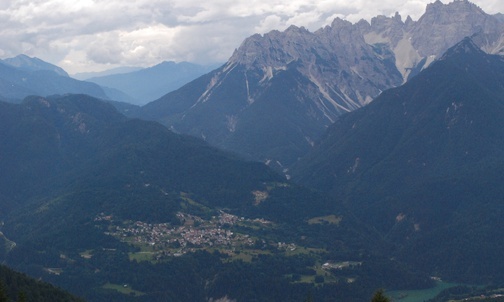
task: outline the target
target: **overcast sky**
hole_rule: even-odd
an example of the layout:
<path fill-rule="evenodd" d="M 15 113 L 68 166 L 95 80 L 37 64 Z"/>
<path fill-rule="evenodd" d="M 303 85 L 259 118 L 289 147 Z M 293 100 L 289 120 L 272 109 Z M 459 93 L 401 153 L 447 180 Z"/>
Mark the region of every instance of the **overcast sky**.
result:
<path fill-rule="evenodd" d="M 435 0 L 232 0 L 39 0 L 0 0 L 0 58 L 12 57 L 21 53 L 36 57 L 62 67 L 70 73 L 89 71 L 99 71 L 119 66 L 151 66 L 164 61 L 186 61 L 206 64 L 226 61 L 245 38 L 255 33 L 265 33 L 274 29 L 283 30 L 291 25 L 303 26 L 312 31 L 331 23 L 334 18 L 338 17 L 354 22 L 364 19 L 368 20 L 377 15 L 392 16 L 397 10 L 405 20 L 408 14 L 416 21 L 424 12 L 427 4 Z M 473 0 L 486 12 L 492 14 L 504 11 L 504 0 Z M 452 1 L 444 0 L 445 5 Z"/>

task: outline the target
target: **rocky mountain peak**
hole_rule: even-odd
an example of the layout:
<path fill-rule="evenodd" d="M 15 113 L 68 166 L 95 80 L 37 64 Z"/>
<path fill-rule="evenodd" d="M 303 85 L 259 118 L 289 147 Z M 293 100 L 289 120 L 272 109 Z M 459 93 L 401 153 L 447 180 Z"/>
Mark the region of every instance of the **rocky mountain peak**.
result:
<path fill-rule="evenodd" d="M 426 21 L 431 20 L 440 21 L 446 24 L 458 17 L 472 18 L 476 17 L 473 15 L 481 15 L 485 16 L 487 15 L 480 7 L 473 3 L 467 0 L 456 0 L 445 5 L 440 1 L 438 0 L 435 2 L 427 5 L 426 11 L 424 15 L 419 19 L 419 23 L 422 23 L 422 19 Z"/>
<path fill-rule="evenodd" d="M 449 49 L 445 53 L 440 59 L 441 60 L 457 55 L 478 54 L 483 54 L 484 53 L 475 43 L 471 38 L 472 37 L 467 37 L 462 40 L 462 41 L 458 43 L 454 46 Z"/>
<path fill-rule="evenodd" d="M 444 5 L 439 1 L 428 5 L 426 12 L 418 21 L 412 32 L 414 46 L 422 56 L 439 55 L 465 37 L 481 31 L 487 32 L 501 30 L 500 22 L 483 11 L 476 5 L 466 0 L 460 0 Z"/>
<path fill-rule="evenodd" d="M 308 33 L 308 31 L 304 26 L 298 27 L 294 25 L 290 25 L 285 31 L 286 34 L 289 35 L 296 35 L 301 34 Z"/>
<path fill-rule="evenodd" d="M 6 64 L 26 71 L 50 71 L 54 72 L 60 76 L 69 77 L 68 73 L 61 68 L 52 64 L 46 62 L 38 58 L 34 57 L 33 58 L 23 54 L 21 54 L 12 58 L 8 58 L 2 61 Z"/>
<path fill-rule="evenodd" d="M 352 24 L 352 23 L 346 20 L 340 19 L 342 18 L 336 17 L 331 24 L 331 28 L 335 29 L 343 27 L 351 26 Z"/>
<path fill-rule="evenodd" d="M 468 36 L 481 33 L 474 43 L 489 53 L 496 53 L 504 42 L 504 23 L 497 18 L 484 13 L 480 8 L 468 1 L 456 1 L 445 5 L 440 0 L 428 5 L 426 13 L 416 22 L 408 16 L 404 21 L 399 13 L 389 16 L 377 16 L 369 22 L 362 20 L 355 24 L 337 17 L 330 25 L 313 32 L 293 25 L 284 31 L 275 30 L 263 35 L 257 34 L 246 39 L 233 55 L 226 65 L 217 70 L 190 89 L 190 94 L 182 107 L 179 95 L 175 94 L 159 100 L 148 108 L 151 117 L 160 116 L 160 110 L 155 107 L 172 102 L 177 105 L 175 111 L 155 119 L 162 121 L 168 121 L 167 125 L 180 132 L 200 136 L 217 146 L 267 162 L 281 162 L 283 167 L 290 165 L 324 132 L 327 126 L 337 120 L 341 114 L 352 111 L 367 104 L 387 89 L 401 85 L 439 58 L 446 50 Z M 214 119 L 202 122 L 201 116 L 210 116 Z M 285 133 L 289 133 L 289 141 L 280 141 L 287 137 Z M 294 140 L 296 149 L 290 147 Z"/>
<path fill-rule="evenodd" d="M 263 67 L 281 68 L 290 62 L 300 57 L 306 45 L 299 42 L 306 40 L 308 36 L 313 35 L 303 27 L 297 27 L 293 25 L 283 32 L 275 30 L 263 35 L 256 34 L 246 39 L 234 53 L 230 59 L 227 65 L 240 64 L 245 66 L 249 69 L 263 69 Z"/>
<path fill-rule="evenodd" d="M 396 12 L 394 16 L 394 19 L 400 22 L 402 22 L 402 19 L 400 14 L 398 13 L 400 12 Z"/>
<path fill-rule="evenodd" d="M 426 14 L 435 13 L 439 12 L 439 10 L 476 10 L 482 13 L 484 13 L 482 9 L 480 7 L 473 3 L 467 0 L 454 0 L 446 5 L 441 2 L 440 0 L 436 0 L 436 1 L 427 5 L 426 10 Z"/>
<path fill-rule="evenodd" d="M 412 24 L 413 26 L 414 22 L 411 17 L 411 16 L 408 15 L 405 21 L 406 28 L 409 28 Z"/>
<path fill-rule="evenodd" d="M 426 13 L 432 12 L 444 6 L 442 2 L 440 0 L 436 0 L 435 2 L 428 4 L 427 5 L 426 9 Z"/>
<path fill-rule="evenodd" d="M 313 62 L 317 56 L 328 60 L 337 60 L 339 68 L 345 67 L 353 68 L 353 72 L 357 71 L 353 65 L 362 65 L 363 61 L 356 64 L 351 63 L 346 56 L 355 57 L 355 62 L 362 61 L 362 57 L 375 57 L 380 60 L 389 60 L 388 65 L 391 61 L 403 77 L 403 82 L 420 70 L 426 67 L 449 48 L 464 38 L 479 32 L 488 33 L 500 32 L 504 27 L 498 19 L 487 14 L 476 5 L 466 0 L 457 0 L 445 5 L 439 0 L 427 5 L 425 14 L 415 23 L 409 15 L 403 23 L 401 15 L 397 12 L 391 17 L 381 15 L 373 18 L 369 24 L 365 19 L 355 24 L 340 18 L 335 18 L 331 24 L 312 33 L 304 28 L 292 25 L 283 32 L 275 30 L 263 35 L 256 34 L 247 39 L 233 55 L 227 65 L 238 63 L 256 70 L 266 70 L 265 75 L 271 73 L 269 69 L 284 69 L 291 62 L 299 60 L 306 66 L 307 62 Z M 493 37 L 486 40 L 493 44 L 489 46 L 480 46 L 489 52 L 495 53 L 493 46 L 499 44 L 494 41 L 499 38 L 493 33 Z M 352 101 L 363 104 L 362 100 L 368 97 L 375 97 L 374 93 L 367 92 L 367 96 Z M 363 48 L 372 49 L 371 53 L 362 54 Z M 393 57 L 384 54 L 389 52 Z"/>
<path fill-rule="evenodd" d="M 409 15 L 403 23 L 397 12 L 393 17 L 379 16 L 372 19 L 369 28 L 359 24 L 366 42 L 371 45 L 386 45 L 394 54 L 396 67 L 403 76 L 404 81 L 406 81 L 421 70 L 425 68 L 442 55 L 446 50 L 466 37 L 476 34 L 481 36 L 473 41 L 488 53 L 502 53 L 501 34 L 504 30 L 503 22 L 497 17 L 488 15 L 481 8 L 469 1 L 465 0 L 454 1 L 448 4 L 444 4 L 440 0 L 427 5 L 426 12 L 417 21 L 413 21 Z"/>
<path fill-rule="evenodd" d="M 373 32 L 380 33 L 380 39 L 384 39 L 390 42 L 393 46 L 397 45 L 399 41 L 403 38 L 405 24 L 403 23 L 400 15 L 398 13 L 393 17 L 387 17 L 382 15 L 372 18 L 371 23 L 371 29 Z"/>

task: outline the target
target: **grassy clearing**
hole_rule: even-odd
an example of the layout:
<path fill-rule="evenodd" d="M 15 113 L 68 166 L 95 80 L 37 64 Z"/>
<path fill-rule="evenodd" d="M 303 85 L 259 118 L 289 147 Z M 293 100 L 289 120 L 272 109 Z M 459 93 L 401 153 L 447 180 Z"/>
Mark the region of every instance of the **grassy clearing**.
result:
<path fill-rule="evenodd" d="M 4 241 L 4 249 L 7 253 L 11 251 L 16 245 L 16 243 L 15 242 L 10 240 L 0 231 L 0 239 L 1 237 Z"/>
<path fill-rule="evenodd" d="M 309 248 L 301 246 L 296 246 L 296 249 L 292 251 L 293 250 L 286 250 L 285 252 L 286 256 L 291 256 L 303 254 L 319 254 L 327 252 L 325 249 Z"/>
<path fill-rule="evenodd" d="M 89 259 L 92 258 L 93 254 L 93 250 L 87 250 L 85 251 L 80 253 L 80 256 L 85 259 Z"/>
<path fill-rule="evenodd" d="M 274 182 L 270 183 L 268 183 L 267 186 L 267 190 L 270 191 L 276 188 L 281 187 L 290 187 L 290 184 L 286 183 Z"/>
<path fill-rule="evenodd" d="M 64 202 L 65 198 L 70 194 L 66 194 L 68 195 L 61 196 L 51 200 L 41 205 L 36 211 L 36 213 L 41 213 L 46 211 L 58 204 Z"/>
<path fill-rule="evenodd" d="M 251 253 L 241 252 L 238 254 L 236 254 L 232 256 L 231 260 L 234 261 L 240 260 L 244 262 L 248 262 L 248 263 L 252 262 L 253 256 Z"/>
<path fill-rule="evenodd" d="M 127 285 L 122 285 L 107 283 L 101 288 L 108 289 L 117 291 L 120 293 L 127 295 L 140 296 L 145 295 L 145 293 L 135 290 L 134 290 Z"/>
<path fill-rule="evenodd" d="M 200 209 L 206 212 L 211 212 L 212 210 L 208 207 L 200 203 L 195 201 L 189 197 L 187 193 L 181 192 L 180 195 L 181 199 L 182 199 L 188 204 L 192 206 Z"/>
<path fill-rule="evenodd" d="M 155 262 L 155 253 L 153 252 L 137 252 L 135 253 L 129 253 L 129 260 L 132 261 L 143 262 L 141 261 Z"/>
<path fill-rule="evenodd" d="M 315 217 L 308 220 L 308 224 L 312 225 L 313 224 L 325 224 L 323 223 L 331 224 L 340 225 L 338 224 L 342 221 L 342 217 L 340 216 L 333 215 L 329 215 L 327 216 Z"/>
<path fill-rule="evenodd" d="M 232 261 L 241 260 L 245 262 L 251 262 L 254 257 L 260 255 L 270 255 L 271 253 L 270 251 L 264 250 L 250 249 L 248 250 L 242 250 L 238 253 L 233 253 L 229 261 Z"/>
<path fill-rule="evenodd" d="M 141 249 L 140 250 L 139 252 L 132 252 L 128 253 L 130 262 L 131 261 L 135 261 L 139 262 L 143 261 L 156 262 L 154 257 L 156 252 L 152 246 L 147 244 L 141 244 L 128 242 L 131 244 Z"/>
<path fill-rule="evenodd" d="M 63 273 L 63 269 L 61 268 L 44 268 L 45 271 L 51 274 L 55 275 L 59 275 Z"/>
<path fill-rule="evenodd" d="M 300 279 L 296 281 L 293 282 L 295 283 L 301 283 L 320 284 L 337 283 L 339 280 L 333 274 L 328 271 L 322 269 L 320 265 L 315 266 L 311 268 L 317 273 L 313 275 L 302 275 Z M 323 276 L 323 282 L 316 282 L 318 281 L 316 280 Z"/>

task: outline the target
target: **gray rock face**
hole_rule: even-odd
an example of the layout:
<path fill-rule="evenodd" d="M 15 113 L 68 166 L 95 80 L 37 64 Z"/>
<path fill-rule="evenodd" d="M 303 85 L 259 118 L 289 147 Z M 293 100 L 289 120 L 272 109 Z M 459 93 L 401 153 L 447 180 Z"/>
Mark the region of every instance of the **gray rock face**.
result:
<path fill-rule="evenodd" d="M 393 55 L 390 51 L 379 46 L 369 45 L 365 40 L 359 27 L 341 19 L 335 19 L 332 24 L 313 33 L 303 28 L 291 26 L 285 32 L 273 31 L 263 36 L 257 34 L 247 39 L 233 55 L 227 65 L 228 70 L 239 64 L 247 70 L 254 70 L 262 72 L 261 84 L 266 84 L 276 73 L 288 70 L 288 65 L 295 61 L 297 71 L 318 88 L 318 96 L 312 101 L 330 104 L 319 106 L 330 123 L 342 113 L 351 111 L 368 103 L 383 90 L 402 83 L 402 76 L 393 68 L 394 60 Z"/>
<path fill-rule="evenodd" d="M 499 17 L 486 14 L 481 8 L 466 0 L 455 1 L 445 5 L 439 0 L 428 5 L 425 13 L 418 21 L 414 21 L 408 16 L 405 23 L 397 12 L 393 17 L 378 16 L 372 19 L 370 24 L 364 20 L 355 24 L 336 18 L 331 25 L 312 33 L 303 28 L 292 26 L 284 32 L 273 31 L 263 36 L 256 34 L 245 41 L 229 60 L 228 65 L 241 64 L 247 69 L 263 70 L 265 79 L 270 78 L 274 70 L 284 70 L 290 62 L 298 60 L 304 63 L 298 70 L 312 81 L 319 89 L 323 98 L 334 104 L 330 113 L 331 119 L 345 111 L 351 111 L 366 104 L 383 90 L 405 82 L 415 69 L 423 69 L 450 47 L 461 41 L 464 37 L 471 36 L 484 51 L 494 54 L 502 52 L 504 45 L 504 24 Z M 330 91 L 342 91 L 342 94 L 333 96 Z M 392 62 L 400 75 L 391 66 Z"/>
<path fill-rule="evenodd" d="M 143 116 L 159 121 L 177 131 L 201 137 L 219 147 L 270 163 L 281 163 L 282 167 L 289 166 L 307 151 L 331 123 L 338 119 L 341 114 L 352 111 L 369 103 L 384 90 L 401 85 L 440 56 L 445 50 L 470 35 L 480 48 L 490 53 L 500 53 L 504 43 L 502 17 L 488 15 L 475 5 L 465 0 L 444 4 L 439 1 L 428 5 L 425 14 L 416 22 L 408 16 L 404 22 L 399 14 L 392 17 L 378 16 L 368 22 L 363 20 L 355 24 L 336 18 L 331 25 L 313 32 L 292 25 L 285 32 L 273 31 L 263 35 L 256 34 L 245 40 L 224 66 L 176 91 L 149 104 L 143 108 Z"/>
<path fill-rule="evenodd" d="M 411 71 L 418 71 L 426 67 L 445 52 L 449 48 L 468 36 L 472 36 L 480 48 L 488 53 L 495 54 L 502 52 L 503 42 L 504 25 L 500 16 L 492 16 L 485 13 L 481 8 L 466 0 L 458 0 L 445 5 L 439 1 L 427 5 L 425 14 L 416 22 L 408 18 L 403 24 L 398 14 L 392 18 L 381 16 L 374 18 L 368 28 L 363 31 L 366 41 L 370 44 L 382 43 L 387 45 L 395 55 L 397 69 L 402 73 L 405 82 L 412 75 Z"/>
<path fill-rule="evenodd" d="M 436 55 L 444 53 L 447 49 L 460 41 L 465 37 L 477 34 L 490 34 L 503 31 L 501 22 L 497 19 L 487 14 L 474 4 L 468 1 L 456 1 L 444 6 L 439 0 L 434 3 L 428 5 L 425 13 L 408 33 L 412 39 L 412 43 L 421 56 Z M 480 45 L 484 47 L 489 45 Z"/>

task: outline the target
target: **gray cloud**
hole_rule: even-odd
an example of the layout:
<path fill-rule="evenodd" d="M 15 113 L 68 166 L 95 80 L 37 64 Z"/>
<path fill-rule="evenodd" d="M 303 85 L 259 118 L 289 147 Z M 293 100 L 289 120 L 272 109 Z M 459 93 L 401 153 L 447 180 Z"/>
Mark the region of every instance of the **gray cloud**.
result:
<path fill-rule="evenodd" d="M 3 0 L 0 4 L 0 57 L 4 58 L 22 53 L 37 57 L 63 67 L 71 73 L 75 72 L 105 69 L 123 65 L 150 66 L 164 60 L 187 61 L 202 63 L 224 62 L 245 38 L 255 33 L 264 33 L 274 29 L 283 30 L 292 24 L 305 27 L 313 31 L 330 23 L 336 16 L 353 22 L 374 17 L 380 14 L 391 15 L 397 11 L 404 17 L 411 15 L 415 20 L 424 12 L 426 4 L 434 0 L 384 0 L 380 1 L 366 0 L 290 0 L 212 0 L 208 1 L 192 0 L 138 0 L 134 1 L 112 0 L 86 0 L 78 1 L 56 0 Z M 475 0 L 474 2 L 488 13 L 504 12 L 504 3 L 500 0 Z"/>

